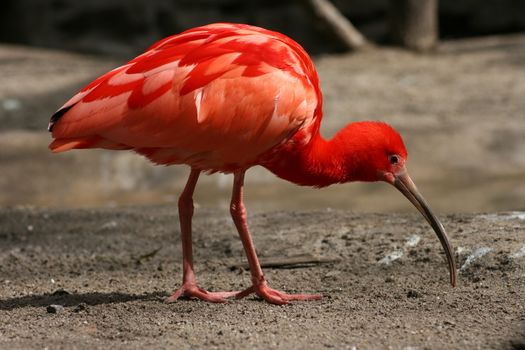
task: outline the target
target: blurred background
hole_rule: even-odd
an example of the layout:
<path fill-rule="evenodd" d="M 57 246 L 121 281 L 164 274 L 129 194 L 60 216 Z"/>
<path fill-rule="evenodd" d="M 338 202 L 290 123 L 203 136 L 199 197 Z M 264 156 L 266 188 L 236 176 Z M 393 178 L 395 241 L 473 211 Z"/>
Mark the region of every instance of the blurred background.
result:
<path fill-rule="evenodd" d="M 159 167 L 132 153 L 97 150 L 80 150 L 54 156 L 46 149 L 51 137 L 46 130 L 49 117 L 80 88 L 101 74 L 127 61 L 161 38 L 195 26 L 222 21 L 248 23 L 279 31 L 292 37 L 310 52 L 318 70 L 324 95 L 323 136 L 328 137 L 349 122 L 360 120 L 380 120 L 390 123 L 403 134 L 410 155 L 408 166 L 414 180 L 433 208 L 439 212 L 508 211 L 525 209 L 525 2 L 514 0 L 280 0 L 94 0 L 81 2 L 72 0 L 1 0 L 0 12 L 0 206 L 95 207 L 175 202 L 189 172 L 184 166 Z M 257 167 L 248 172 L 246 193 L 248 209 L 258 211 L 334 208 L 377 212 L 414 210 L 396 190 L 385 184 L 345 184 L 322 189 L 301 188 L 278 179 L 264 169 Z M 200 206 L 228 208 L 231 176 L 216 174 L 201 179 L 195 199 Z"/>

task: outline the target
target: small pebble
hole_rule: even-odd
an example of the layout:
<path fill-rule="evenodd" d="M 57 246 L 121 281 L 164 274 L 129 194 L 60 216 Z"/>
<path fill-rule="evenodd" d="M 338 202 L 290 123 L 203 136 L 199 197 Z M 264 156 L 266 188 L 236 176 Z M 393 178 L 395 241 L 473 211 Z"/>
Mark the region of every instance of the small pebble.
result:
<path fill-rule="evenodd" d="M 105 229 L 116 228 L 118 225 L 119 224 L 115 221 L 110 221 L 108 222 L 107 222 L 100 226 L 101 229 Z"/>
<path fill-rule="evenodd" d="M 335 278 L 342 273 L 340 272 L 342 271 L 335 270 L 333 270 L 326 273 L 324 277 L 329 278 Z"/>
<path fill-rule="evenodd" d="M 407 297 L 410 298 L 416 298 L 420 297 L 420 295 L 417 291 L 413 290 L 409 290 L 407 293 Z"/>
<path fill-rule="evenodd" d="M 54 314 L 62 312 L 64 309 L 65 308 L 61 305 L 49 305 L 46 310 L 47 310 L 48 313 L 52 313 Z"/>
<path fill-rule="evenodd" d="M 82 303 L 78 305 L 73 309 L 73 312 L 77 313 L 87 310 L 87 305 L 84 303 Z"/>

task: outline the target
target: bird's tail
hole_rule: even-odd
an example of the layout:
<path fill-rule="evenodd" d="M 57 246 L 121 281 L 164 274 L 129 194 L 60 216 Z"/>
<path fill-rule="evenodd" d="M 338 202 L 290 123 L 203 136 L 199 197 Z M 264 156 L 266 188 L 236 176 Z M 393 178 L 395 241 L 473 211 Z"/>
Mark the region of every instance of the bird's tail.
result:
<path fill-rule="evenodd" d="M 90 136 L 92 137 L 74 138 L 60 138 L 53 140 L 49 146 L 49 149 L 54 153 L 58 153 L 66 151 L 73 149 L 78 149 L 99 148 L 115 150 L 124 150 L 133 148 L 126 145 L 116 143 L 103 138 L 99 136 Z"/>

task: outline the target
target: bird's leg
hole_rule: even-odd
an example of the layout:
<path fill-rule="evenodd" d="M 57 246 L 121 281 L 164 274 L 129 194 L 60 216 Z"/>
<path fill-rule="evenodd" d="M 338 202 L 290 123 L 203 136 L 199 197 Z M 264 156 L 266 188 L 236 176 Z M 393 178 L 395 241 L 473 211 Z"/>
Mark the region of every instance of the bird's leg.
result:
<path fill-rule="evenodd" d="M 234 173 L 234 183 L 230 209 L 232 217 L 237 229 L 244 248 L 251 272 L 252 286 L 236 295 L 236 298 L 241 298 L 254 293 L 267 301 L 274 304 L 285 304 L 292 300 L 313 300 L 320 299 L 322 295 L 296 294 L 289 294 L 272 289 L 268 286 L 262 271 L 248 226 L 247 219 L 247 215 L 243 200 L 244 171 Z"/>
<path fill-rule="evenodd" d="M 209 292 L 198 287 L 196 281 L 193 265 L 192 238 L 192 218 L 194 210 L 193 201 L 193 193 L 200 174 L 199 170 L 192 169 L 186 185 L 182 193 L 179 198 L 178 204 L 181 233 L 183 261 L 183 285 L 172 295 L 165 300 L 168 303 L 176 301 L 179 297 L 184 296 L 192 298 L 197 298 L 205 301 L 214 302 L 224 302 L 226 298 L 234 296 L 239 292 Z"/>

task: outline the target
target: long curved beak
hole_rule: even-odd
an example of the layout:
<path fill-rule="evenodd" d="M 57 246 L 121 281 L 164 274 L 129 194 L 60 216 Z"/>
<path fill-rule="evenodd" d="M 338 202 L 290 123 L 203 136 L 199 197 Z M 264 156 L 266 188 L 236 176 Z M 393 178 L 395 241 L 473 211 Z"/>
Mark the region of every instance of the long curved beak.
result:
<path fill-rule="evenodd" d="M 435 232 L 441 243 L 447 258 L 450 276 L 450 283 L 454 288 L 456 285 L 456 266 L 453 254 L 453 251 L 447 235 L 443 226 L 430 209 L 427 203 L 418 190 L 406 171 L 403 171 L 402 173 L 394 175 L 394 180 L 392 184 L 412 203 L 425 218 Z"/>

